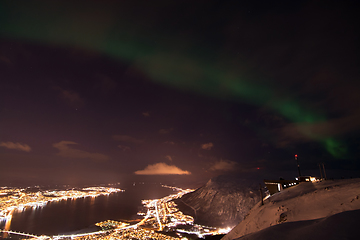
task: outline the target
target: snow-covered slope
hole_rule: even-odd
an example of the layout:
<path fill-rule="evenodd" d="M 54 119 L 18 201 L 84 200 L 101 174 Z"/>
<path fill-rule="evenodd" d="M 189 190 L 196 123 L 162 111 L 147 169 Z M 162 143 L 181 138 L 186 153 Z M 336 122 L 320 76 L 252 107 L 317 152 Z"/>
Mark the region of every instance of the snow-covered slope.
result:
<path fill-rule="evenodd" d="M 285 237 L 272 236 L 272 231 L 275 235 L 279 232 L 288 231 L 293 240 L 294 235 L 302 233 L 307 228 L 317 234 L 325 229 L 334 230 L 331 226 L 336 225 L 337 219 L 345 218 L 349 215 L 353 216 L 359 213 L 359 211 L 355 211 L 333 216 L 332 215 L 343 212 L 360 209 L 360 179 L 350 179 L 346 180 L 325 181 L 316 183 L 306 182 L 283 191 L 272 196 L 266 200 L 262 207 L 259 203 L 252 208 L 245 219 L 223 238 L 224 240 L 237 239 L 244 235 L 251 234 L 240 239 L 289 239 Z M 302 222 L 297 221 L 311 220 L 325 218 L 321 220 Z M 283 226 L 270 227 L 282 223 Z M 259 231 L 269 227 L 271 228 L 258 232 Z M 315 227 L 319 223 L 321 227 Z M 304 239 L 310 239 L 304 235 Z"/>
<path fill-rule="evenodd" d="M 269 227 L 257 232 L 246 235 L 235 239 L 246 240 L 320 240 L 324 239 L 329 240 L 360 240 L 360 235 L 358 227 L 360 226 L 360 210 L 353 210 L 339 213 L 322 219 L 302 221 L 284 223 Z"/>
<path fill-rule="evenodd" d="M 190 214 L 194 216 L 196 223 L 210 226 L 227 227 L 232 227 L 238 224 L 252 207 L 260 200 L 259 186 L 252 180 L 243 179 L 235 175 L 221 175 L 210 180 L 203 186 L 191 193 L 185 195 L 176 202 L 181 208 L 181 202 L 192 209 Z"/>

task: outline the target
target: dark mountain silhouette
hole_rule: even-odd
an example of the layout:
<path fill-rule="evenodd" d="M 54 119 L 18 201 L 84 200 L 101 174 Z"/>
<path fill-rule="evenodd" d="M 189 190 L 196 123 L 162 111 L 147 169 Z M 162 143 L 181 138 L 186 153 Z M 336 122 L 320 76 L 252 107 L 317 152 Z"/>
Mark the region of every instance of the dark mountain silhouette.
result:
<path fill-rule="evenodd" d="M 244 179 L 239 176 L 229 175 L 222 175 L 211 179 L 203 186 L 191 193 L 185 195 L 176 201 L 181 210 L 186 214 L 188 214 L 194 217 L 196 223 L 209 226 L 224 227 L 233 227 L 244 219 L 244 217 L 248 212 L 260 199 L 260 195 L 258 181 Z"/>

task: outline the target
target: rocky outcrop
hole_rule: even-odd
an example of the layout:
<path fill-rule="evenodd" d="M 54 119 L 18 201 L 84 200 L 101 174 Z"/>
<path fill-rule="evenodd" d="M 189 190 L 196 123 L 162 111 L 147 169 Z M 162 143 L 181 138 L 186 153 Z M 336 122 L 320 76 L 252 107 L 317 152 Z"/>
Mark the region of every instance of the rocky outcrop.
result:
<path fill-rule="evenodd" d="M 259 187 L 258 183 L 248 180 L 242 179 L 238 176 L 228 176 L 222 175 L 209 180 L 205 185 L 193 192 L 185 195 L 180 199 L 177 202 L 180 208 L 188 214 L 191 214 L 195 219 L 196 223 L 209 226 L 226 227 L 230 227 L 234 226 L 244 219 L 245 216 L 248 212 L 260 199 Z"/>

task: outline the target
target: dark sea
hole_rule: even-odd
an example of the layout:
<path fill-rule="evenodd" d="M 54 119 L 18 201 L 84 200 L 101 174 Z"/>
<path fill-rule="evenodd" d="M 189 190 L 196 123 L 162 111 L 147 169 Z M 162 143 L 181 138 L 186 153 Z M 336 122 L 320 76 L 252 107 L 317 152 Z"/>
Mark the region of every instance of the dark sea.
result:
<path fill-rule="evenodd" d="M 91 227 L 96 223 L 106 220 L 129 220 L 142 219 L 137 214 L 138 210 L 142 208 L 141 200 L 146 199 L 154 199 L 163 197 L 174 193 L 173 189 L 164 188 L 159 184 L 146 184 L 141 184 L 131 185 L 125 188 L 120 188 L 126 190 L 123 192 L 113 193 L 107 196 L 99 196 L 95 198 L 90 198 L 92 197 L 64 200 L 57 202 L 51 202 L 44 206 L 36 209 L 27 208 L 23 211 L 15 211 L 12 218 L 10 230 L 17 231 L 39 235 L 54 235 L 72 232 Z M 1 229 L 5 226 L 3 221 L 0 225 Z"/>

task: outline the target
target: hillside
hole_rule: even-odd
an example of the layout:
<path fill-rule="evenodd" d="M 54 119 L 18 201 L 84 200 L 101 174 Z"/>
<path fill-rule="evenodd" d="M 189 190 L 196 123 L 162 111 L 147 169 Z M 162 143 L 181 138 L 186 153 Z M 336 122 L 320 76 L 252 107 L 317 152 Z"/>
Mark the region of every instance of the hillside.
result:
<path fill-rule="evenodd" d="M 250 180 L 241 179 L 239 176 L 228 176 L 222 175 L 209 180 L 205 185 L 193 192 L 185 195 L 180 199 L 177 202 L 182 211 L 193 216 L 196 223 L 209 226 L 226 227 L 232 227 L 238 224 L 252 207 L 260 200 L 259 186 Z"/>
<path fill-rule="evenodd" d="M 338 234 L 348 234 L 348 238 L 339 238 L 342 239 L 360 239 L 351 237 L 356 234 L 358 229 L 353 226 L 360 226 L 359 214 L 360 204 L 360 179 L 349 179 L 347 180 L 324 181 L 315 183 L 308 182 L 300 184 L 276 194 L 265 200 L 265 204 L 263 206 L 259 203 L 251 209 L 245 219 L 241 222 L 223 238 L 223 240 L 238 239 L 299 239 L 324 239 L 339 239 L 334 237 Z M 341 230 L 339 229 L 347 229 L 347 233 Z M 311 238 L 314 236 L 318 236 L 318 238 Z"/>

